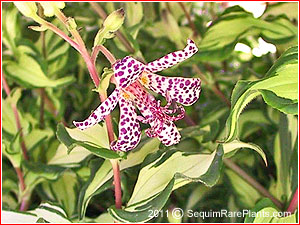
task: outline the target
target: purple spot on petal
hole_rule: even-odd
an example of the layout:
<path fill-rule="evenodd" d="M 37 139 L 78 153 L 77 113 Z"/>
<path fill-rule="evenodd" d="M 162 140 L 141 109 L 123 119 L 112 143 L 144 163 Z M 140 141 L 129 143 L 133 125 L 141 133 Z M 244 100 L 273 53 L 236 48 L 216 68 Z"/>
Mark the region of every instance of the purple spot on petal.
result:
<path fill-rule="evenodd" d="M 188 81 L 187 79 L 185 82 L 185 85 L 189 85 L 190 83 L 189 79 Z"/>
<path fill-rule="evenodd" d="M 121 131 L 122 133 L 126 134 L 127 132 L 128 131 L 124 128 L 122 128 Z"/>

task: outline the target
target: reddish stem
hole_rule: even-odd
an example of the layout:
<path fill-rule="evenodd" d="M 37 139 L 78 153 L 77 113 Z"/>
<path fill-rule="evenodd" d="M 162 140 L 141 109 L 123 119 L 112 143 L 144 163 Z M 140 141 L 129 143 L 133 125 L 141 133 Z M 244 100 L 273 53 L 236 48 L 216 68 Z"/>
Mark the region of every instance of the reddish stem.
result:
<path fill-rule="evenodd" d="M 189 14 L 189 13 L 185 7 L 184 3 L 180 2 L 178 2 L 178 3 L 182 9 L 186 17 L 193 32 L 193 37 L 195 38 L 198 34 L 197 29 Z"/>
<path fill-rule="evenodd" d="M 95 64 L 98 53 L 101 51 L 105 56 L 111 64 L 111 65 L 115 63 L 116 61 L 115 57 L 113 56 L 109 50 L 102 45 L 99 45 L 94 47 L 92 52 L 91 61 L 92 61 L 94 65 Z"/>
<path fill-rule="evenodd" d="M 63 32 L 59 29 L 50 23 L 46 22 L 47 26 L 54 32 L 71 44 L 82 56 L 87 66 L 90 75 L 97 89 L 98 85 L 99 87 L 100 80 L 96 69 L 95 64 L 96 57 L 99 51 L 101 51 L 109 61 L 112 65 L 116 61 L 115 57 L 102 45 L 96 46 L 93 51 L 92 56 L 90 56 L 78 32 L 76 31 L 72 32 L 72 34 L 78 43 L 75 42 L 71 39 Z M 110 160 L 113 168 L 114 177 L 115 193 L 115 200 L 117 208 L 121 208 L 122 203 L 121 200 L 121 191 L 120 172 L 118 160 Z M 110 114 L 105 119 L 109 140 L 111 144 L 114 140 L 114 135 L 112 122 Z M 61 21 L 65 24 L 66 22 L 66 18 L 62 12 L 58 12 L 58 16 Z M 106 98 L 106 94 L 99 94 L 102 103 Z"/>
<path fill-rule="evenodd" d="M 289 212 L 294 213 L 298 206 L 298 188 L 297 188 L 289 205 L 286 211 Z"/>
<path fill-rule="evenodd" d="M 16 104 L 11 103 L 11 105 L 14 115 L 16 123 L 17 129 L 20 133 L 21 143 L 21 147 L 23 155 L 25 159 L 25 160 L 29 160 L 29 159 L 26 146 L 25 147 L 25 143 L 23 139 L 23 133 L 20 121 L 20 118 L 18 113 Z M 7 95 L 8 96 L 9 96 L 11 92 L 6 80 L 5 77 L 4 73 L 2 73 L 2 77 L 3 85 L 5 91 Z"/>
<path fill-rule="evenodd" d="M 121 185 L 120 172 L 118 160 L 110 160 L 112 165 L 114 177 L 115 195 L 115 206 L 117 209 L 121 209 L 122 205 L 122 196 Z"/>
<path fill-rule="evenodd" d="M 26 187 L 25 184 L 22 171 L 21 170 L 19 167 L 16 167 L 15 170 L 17 174 L 17 176 L 19 180 L 20 184 L 20 188 L 22 192 L 24 191 Z"/>
<path fill-rule="evenodd" d="M 50 29 L 55 33 L 66 41 L 73 47 L 78 51 L 80 52 L 80 48 L 78 44 L 74 41 L 67 35 L 62 31 L 54 25 L 46 21 L 45 22 L 45 23 L 48 27 Z"/>
<path fill-rule="evenodd" d="M 19 182 L 20 187 L 22 195 L 23 193 L 24 195 L 24 189 L 25 191 L 26 187 L 23 174 L 20 168 L 18 167 L 16 167 L 15 170 L 16 171 Z M 20 207 L 20 211 L 26 211 L 28 209 L 29 205 L 29 197 L 27 196 L 22 196 Z"/>

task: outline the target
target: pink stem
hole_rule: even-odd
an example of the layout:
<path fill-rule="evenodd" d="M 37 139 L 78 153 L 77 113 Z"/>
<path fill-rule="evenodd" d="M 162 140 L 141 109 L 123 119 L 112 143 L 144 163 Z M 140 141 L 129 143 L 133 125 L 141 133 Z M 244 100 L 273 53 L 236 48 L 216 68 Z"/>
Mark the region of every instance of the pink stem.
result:
<path fill-rule="evenodd" d="M 97 54 L 101 51 L 109 61 L 112 65 L 116 61 L 115 57 L 102 45 L 95 47 L 93 51 L 92 56 L 90 56 L 84 45 L 79 43 L 79 44 L 75 42 L 71 39 L 63 32 L 55 26 L 50 23 L 46 22 L 47 26 L 53 31 L 73 46 L 82 56 L 87 66 L 90 75 L 96 87 L 100 86 L 99 85 L 100 81 L 95 65 Z M 116 208 L 121 208 L 122 204 L 121 197 L 122 197 L 120 177 L 120 171 L 119 167 L 118 160 L 110 160 L 113 168 L 114 177 L 115 195 L 115 200 Z M 108 134 L 110 143 L 114 142 L 114 135 L 112 122 L 110 114 L 105 119 Z M 107 98 L 105 94 L 98 94 L 102 103 L 106 98 Z M 76 40 L 82 40 L 79 36 L 76 33 Z M 60 19 L 65 20 L 62 15 Z"/>
<path fill-rule="evenodd" d="M 46 27 L 47 25 L 49 29 L 50 29 L 55 33 L 66 41 L 79 52 L 81 53 L 81 50 L 79 45 L 68 36 L 62 31 L 54 25 L 46 21 L 45 20 Z"/>
<path fill-rule="evenodd" d="M 298 188 L 297 188 L 289 205 L 286 211 L 289 212 L 294 213 L 298 206 Z"/>
<path fill-rule="evenodd" d="M 16 123 L 17 129 L 19 131 L 20 131 L 21 142 L 21 146 L 24 158 L 27 160 L 29 159 L 26 146 L 25 147 L 25 143 L 23 139 L 23 133 L 20 121 L 20 118 L 17 110 L 17 106 L 16 105 L 12 103 L 11 105 L 14 115 Z M 11 92 L 4 75 L 2 72 L 2 76 L 3 86 L 5 91 L 7 95 L 8 96 L 9 96 Z"/>
<path fill-rule="evenodd" d="M 115 196 L 115 206 L 117 209 L 121 209 L 122 205 L 122 196 L 121 185 L 120 172 L 118 160 L 110 160 L 112 165 L 114 177 Z"/>
<path fill-rule="evenodd" d="M 112 66 L 116 61 L 116 60 L 114 56 L 113 56 L 109 50 L 102 45 L 98 45 L 94 47 L 93 50 L 91 58 L 93 63 L 95 64 L 96 58 L 99 52 L 101 51 L 105 56 L 111 64 Z"/>

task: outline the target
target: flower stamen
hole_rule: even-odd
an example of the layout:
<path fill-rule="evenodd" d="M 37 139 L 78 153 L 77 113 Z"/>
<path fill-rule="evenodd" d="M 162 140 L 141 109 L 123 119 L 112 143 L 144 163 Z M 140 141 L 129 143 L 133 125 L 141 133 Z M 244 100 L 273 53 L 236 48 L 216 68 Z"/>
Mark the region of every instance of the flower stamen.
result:
<path fill-rule="evenodd" d="M 145 71 L 143 71 L 140 78 L 140 82 L 143 84 L 141 85 L 148 86 L 149 82 L 149 80 L 147 76 L 147 72 Z"/>

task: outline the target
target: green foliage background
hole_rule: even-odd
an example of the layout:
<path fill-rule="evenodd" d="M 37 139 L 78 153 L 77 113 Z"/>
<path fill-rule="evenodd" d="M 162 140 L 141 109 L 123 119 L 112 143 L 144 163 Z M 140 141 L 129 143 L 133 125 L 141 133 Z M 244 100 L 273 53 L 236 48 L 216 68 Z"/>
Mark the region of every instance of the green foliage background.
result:
<path fill-rule="evenodd" d="M 192 38 L 199 48 L 199 52 L 189 60 L 160 73 L 167 76 L 199 77 L 203 80 L 201 98 L 193 105 L 186 108 L 187 113 L 194 123 L 184 120 L 177 122 L 183 140 L 176 146 L 167 149 L 155 139 L 143 138 L 137 149 L 127 154 L 118 154 L 110 151 L 105 124 L 100 124 L 83 132 L 73 128 L 72 121 L 85 118 L 98 106 L 99 100 L 83 60 L 79 54 L 59 37 L 49 30 L 37 32 L 27 28 L 38 24 L 21 14 L 12 3 L 3 3 L 2 25 L 3 37 L 2 68 L 11 92 L 9 96 L 2 90 L 2 196 L 4 215 L 15 222 L 103 222 L 107 221 L 136 222 L 261 222 L 263 218 L 243 217 L 202 218 L 185 216 L 180 219 L 172 218 L 172 208 L 199 211 L 240 211 L 247 209 L 270 211 L 283 211 L 287 209 L 298 185 L 298 24 L 297 3 L 269 3 L 262 17 L 256 18 L 239 6 L 229 7 L 224 3 L 200 3 L 152 2 L 120 3 L 97 3 L 108 14 L 123 7 L 127 18 L 119 30 L 132 48 L 127 49 L 117 37 L 109 36 L 102 42 L 117 59 L 129 55 L 146 62 L 154 60 L 170 52 L 183 48 L 187 38 Z M 67 3 L 63 11 L 66 16 L 73 17 L 88 49 L 92 49 L 95 37 L 104 22 L 88 2 Z M 110 158 L 120 158 L 124 209 L 120 210 L 114 208 L 114 198 Z M 243 43 L 252 49 L 258 47 L 259 37 L 276 46 L 276 53 L 267 53 L 259 57 L 252 54 L 234 50 L 237 43 Z M 280 208 L 225 162 L 228 158 L 259 183 L 275 198 L 281 202 Z M 110 64 L 100 52 L 96 64 L 99 75 Z M 296 222 L 296 214 L 281 218 L 270 217 L 266 222 Z M 11 105 L 17 105 L 23 136 L 18 130 Z M 15 168 L 22 168 L 26 190 L 21 190 Z M 28 213 L 18 213 L 23 198 L 29 199 Z M 31 160 L 26 161 L 22 155 L 22 139 L 26 146 Z M 46 18 L 67 33 L 65 28 L 55 17 Z M 163 210 L 155 218 L 149 218 L 150 210 Z M 112 116 L 116 128 L 119 116 L 118 110 L 114 110 Z M 107 92 L 114 90 L 112 84 Z"/>

